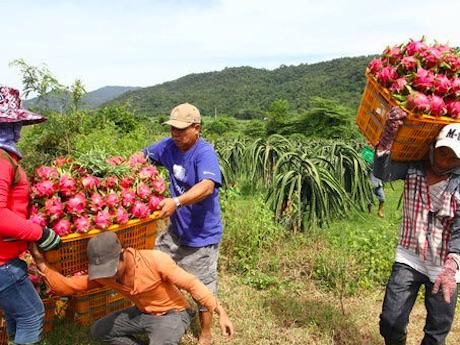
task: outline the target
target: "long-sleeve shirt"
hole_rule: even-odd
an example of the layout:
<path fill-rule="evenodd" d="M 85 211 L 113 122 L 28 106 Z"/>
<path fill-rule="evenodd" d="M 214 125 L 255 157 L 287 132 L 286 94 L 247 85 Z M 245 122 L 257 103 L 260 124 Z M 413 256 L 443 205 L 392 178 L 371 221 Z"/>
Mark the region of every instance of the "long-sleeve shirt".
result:
<path fill-rule="evenodd" d="M 388 154 L 377 155 L 374 166 L 374 174 L 385 181 L 405 179 L 404 192 L 403 220 L 401 224 L 399 243 L 396 252 L 396 261 L 406 264 L 429 277 L 432 282 L 441 271 L 445 258 L 449 253 L 460 265 L 460 175 L 455 171 L 449 174 L 448 179 L 430 186 L 426 183 L 426 162 L 415 162 L 409 163 L 391 162 Z M 457 281 L 460 276 L 457 272 Z"/>
<path fill-rule="evenodd" d="M 42 236 L 42 228 L 28 220 L 29 192 L 29 184 L 25 173 L 20 166 L 17 167 L 20 178 L 18 182 L 13 185 L 15 177 L 15 173 L 13 165 L 9 160 L 0 154 L 0 253 L 0 266 L 17 257 L 26 250 L 28 241 L 36 241 Z M 12 159 L 16 160 L 12 154 Z"/>
<path fill-rule="evenodd" d="M 99 287 L 109 287 L 116 290 L 131 300 L 141 312 L 160 315 L 172 310 L 182 311 L 190 307 L 187 301 L 179 289 L 187 290 L 197 302 L 205 306 L 211 311 L 216 308 L 217 302 L 211 291 L 199 281 L 196 277 L 180 268 L 167 254 L 157 250 L 136 250 L 132 248 L 127 248 L 123 255 L 132 255 L 134 260 L 125 262 L 128 264 L 134 262 L 134 267 L 126 267 L 127 270 L 134 269 L 134 282 L 132 288 L 120 284 L 113 278 L 108 278 L 93 280 L 89 280 L 87 275 L 66 277 L 48 267 L 42 272 L 45 276 L 46 281 L 52 290 L 59 295 L 70 295 Z"/>

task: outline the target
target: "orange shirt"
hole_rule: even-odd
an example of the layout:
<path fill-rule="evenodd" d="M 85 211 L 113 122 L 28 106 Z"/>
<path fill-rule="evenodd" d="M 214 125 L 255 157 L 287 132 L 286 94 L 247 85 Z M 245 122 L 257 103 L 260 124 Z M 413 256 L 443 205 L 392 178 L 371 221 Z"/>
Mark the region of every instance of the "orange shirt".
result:
<path fill-rule="evenodd" d="M 157 250 L 136 250 L 128 247 L 125 251 L 125 255 L 133 255 L 134 261 L 134 286 L 131 288 L 121 285 L 111 278 L 89 280 L 87 275 L 80 276 L 66 277 L 48 267 L 43 273 L 48 284 L 53 291 L 59 295 L 70 295 L 103 286 L 113 288 L 131 300 L 141 312 L 160 315 L 172 310 L 182 311 L 190 307 L 184 296 L 178 289 L 187 290 L 197 302 L 205 306 L 211 311 L 216 308 L 217 302 L 211 291 L 194 276 L 181 268 L 166 254 Z"/>

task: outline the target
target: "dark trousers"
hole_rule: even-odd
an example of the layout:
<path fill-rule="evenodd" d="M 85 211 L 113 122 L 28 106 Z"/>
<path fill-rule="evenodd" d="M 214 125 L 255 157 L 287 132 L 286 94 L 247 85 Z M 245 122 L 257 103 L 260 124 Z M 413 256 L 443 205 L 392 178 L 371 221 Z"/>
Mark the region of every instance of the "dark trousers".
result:
<path fill-rule="evenodd" d="M 423 284 L 425 287 L 425 305 L 427 312 L 427 316 L 424 329 L 425 334 L 421 344 L 424 345 L 440 345 L 445 344 L 445 339 L 451 328 L 453 320 L 457 298 L 457 292 L 456 290 L 450 304 L 445 303 L 443 299 L 441 290 L 437 295 L 432 294 L 433 283 L 430 282 L 429 278 L 408 266 L 400 263 L 394 263 L 389 281 L 387 285 L 383 305 L 382 312 L 380 316 L 380 334 L 384 337 L 386 345 L 406 345 L 407 327 L 409 320 L 409 315 L 415 303 L 419 289 Z"/>
<path fill-rule="evenodd" d="M 163 315 L 155 315 L 143 313 L 135 307 L 131 307 L 109 315 L 95 322 L 91 328 L 91 334 L 93 338 L 111 345 L 138 345 L 142 344 L 134 335 L 143 333 L 148 335 L 149 345 L 177 345 L 190 324 L 192 316 L 192 312 L 187 310 L 183 311 L 171 311 Z"/>

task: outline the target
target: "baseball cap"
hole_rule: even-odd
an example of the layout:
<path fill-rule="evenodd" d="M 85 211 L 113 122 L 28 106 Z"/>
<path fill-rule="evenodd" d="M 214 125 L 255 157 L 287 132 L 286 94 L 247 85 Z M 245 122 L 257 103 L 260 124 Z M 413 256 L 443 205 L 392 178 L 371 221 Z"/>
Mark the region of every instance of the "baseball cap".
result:
<path fill-rule="evenodd" d="M 174 127 L 180 129 L 186 128 L 195 123 L 201 123 L 201 118 L 199 110 L 193 105 L 188 103 L 184 103 L 178 105 L 171 110 L 170 116 L 169 120 L 163 123 Z"/>
<path fill-rule="evenodd" d="M 435 148 L 444 146 L 445 147 L 449 147 L 456 154 L 457 158 L 460 158 L 460 123 L 453 123 L 443 127 L 437 137 L 435 145 Z"/>
<path fill-rule="evenodd" d="M 121 244 L 116 234 L 110 231 L 105 231 L 100 234 L 90 239 L 87 246 L 88 268 L 88 275 L 90 280 L 113 277 L 116 274 L 120 255 L 122 248 Z"/>

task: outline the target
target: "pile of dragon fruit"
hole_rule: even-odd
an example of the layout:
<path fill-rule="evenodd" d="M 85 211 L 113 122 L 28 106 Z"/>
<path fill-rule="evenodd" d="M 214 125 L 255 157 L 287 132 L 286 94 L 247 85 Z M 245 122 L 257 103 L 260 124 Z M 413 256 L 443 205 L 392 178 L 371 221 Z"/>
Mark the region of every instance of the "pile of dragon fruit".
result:
<path fill-rule="evenodd" d="M 58 158 L 50 166 L 41 166 L 36 169 L 32 179 L 30 220 L 42 226 L 48 226 L 57 232 L 61 237 L 73 233 L 85 233 L 92 229 L 106 229 L 112 225 L 125 224 L 131 219 L 141 219 L 147 217 L 159 208 L 159 204 L 165 195 L 166 189 L 165 180 L 155 166 L 148 163 L 141 152 L 126 159 L 120 156 L 110 157 L 106 161 L 108 165 L 113 166 L 118 175 L 95 176 L 91 170 L 69 158 Z"/>
<path fill-rule="evenodd" d="M 410 40 L 409 42 L 391 47 L 387 47 L 379 58 L 375 58 L 369 63 L 368 68 L 369 73 L 375 76 L 379 84 L 388 89 L 394 98 L 403 106 L 414 113 L 426 114 L 434 116 L 448 116 L 454 118 L 460 118 L 460 49 L 437 43 L 428 44 L 423 37 L 421 40 Z"/>

